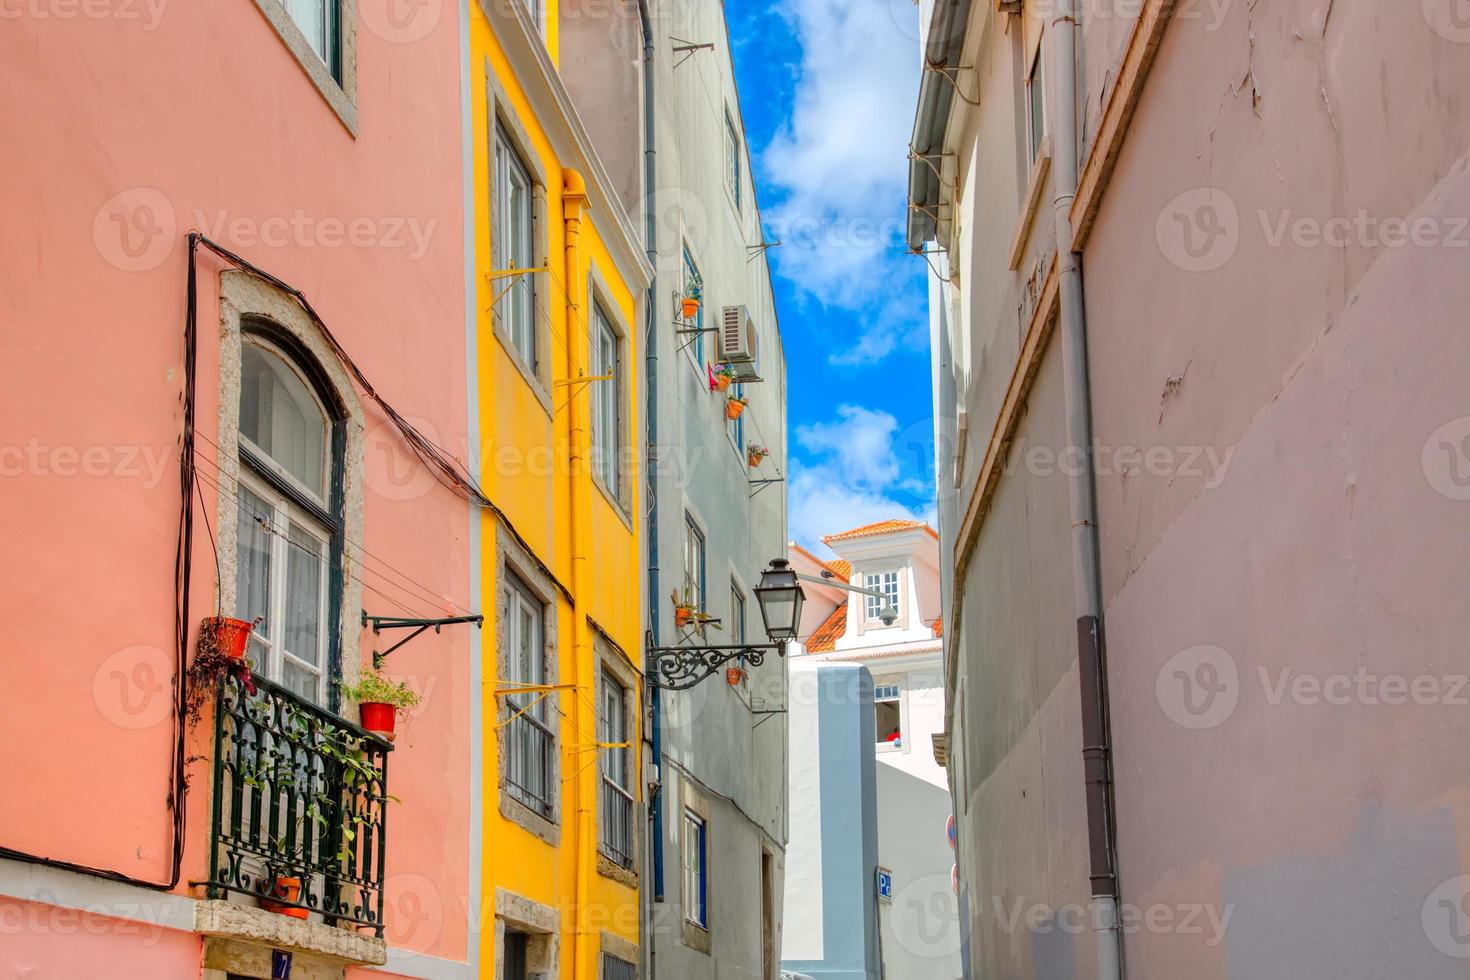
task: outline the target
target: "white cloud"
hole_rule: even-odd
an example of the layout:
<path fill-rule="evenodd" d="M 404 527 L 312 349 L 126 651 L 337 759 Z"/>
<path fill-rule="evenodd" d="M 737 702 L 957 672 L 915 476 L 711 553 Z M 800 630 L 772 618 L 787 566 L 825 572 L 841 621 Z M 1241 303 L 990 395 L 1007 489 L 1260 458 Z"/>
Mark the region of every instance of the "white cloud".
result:
<path fill-rule="evenodd" d="M 917 96 L 919 73 L 916 8 L 905 0 L 784 0 L 780 8 L 802 47 L 791 115 L 760 157 L 767 184 L 777 190 L 778 202 L 766 210 L 767 222 L 785 244 L 774 256 L 778 273 L 820 303 L 850 310 L 871 309 L 901 290 L 922 287 L 922 272 L 902 250 L 906 200 L 907 148 Z M 916 302 L 905 312 L 922 318 L 923 302 Z M 882 346 L 869 341 L 869 356 Z M 886 354 L 902 333 L 890 338 Z"/>
<path fill-rule="evenodd" d="M 877 521 L 888 519 L 927 519 L 932 504 L 919 514 L 910 504 L 924 501 L 932 492 L 926 481 L 915 481 L 905 468 L 895 441 L 900 437 L 898 420 L 889 413 L 846 404 L 838 406 L 835 419 L 797 427 L 795 439 L 805 452 L 803 460 L 795 462 L 788 490 L 790 531 L 794 540 L 820 554 L 826 553 L 820 537 Z"/>

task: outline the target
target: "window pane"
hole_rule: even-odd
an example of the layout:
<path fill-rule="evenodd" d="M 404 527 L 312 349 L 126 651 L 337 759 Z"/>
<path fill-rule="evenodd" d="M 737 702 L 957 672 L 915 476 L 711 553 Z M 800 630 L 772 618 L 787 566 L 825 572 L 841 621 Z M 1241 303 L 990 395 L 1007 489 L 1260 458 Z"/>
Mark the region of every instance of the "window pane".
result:
<path fill-rule="evenodd" d="M 320 676 L 289 659 L 283 658 L 283 668 L 281 682 L 288 690 L 302 698 L 314 703 L 321 703 Z"/>
<path fill-rule="evenodd" d="M 321 646 L 324 593 L 323 544 L 318 538 L 293 523 L 289 533 L 285 606 L 285 649 L 299 660 L 316 667 L 321 668 Z"/>
<path fill-rule="evenodd" d="M 328 3 L 336 0 L 283 0 L 287 11 L 314 51 L 325 61 L 330 61 L 329 22 L 327 16 Z"/>
<path fill-rule="evenodd" d="M 252 634 L 269 641 L 273 627 L 269 614 L 270 580 L 270 535 L 260 522 L 271 520 L 272 510 L 266 502 L 244 486 L 240 486 L 238 496 L 237 592 L 236 607 L 238 617 L 247 620 L 263 617 Z"/>
<path fill-rule="evenodd" d="M 275 354 L 251 342 L 244 342 L 241 351 L 240 433 L 284 470 L 320 499 L 325 499 L 325 481 L 328 422 L 327 416 L 300 376 Z"/>

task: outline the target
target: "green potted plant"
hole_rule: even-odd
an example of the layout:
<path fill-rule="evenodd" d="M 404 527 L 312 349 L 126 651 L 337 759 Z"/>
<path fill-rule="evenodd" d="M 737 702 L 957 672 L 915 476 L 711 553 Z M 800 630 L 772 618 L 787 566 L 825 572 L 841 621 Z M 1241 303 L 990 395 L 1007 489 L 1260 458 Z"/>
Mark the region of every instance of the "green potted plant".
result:
<path fill-rule="evenodd" d="M 415 707 L 421 703 L 421 696 L 405 683 L 394 681 L 374 669 L 368 669 L 356 684 L 342 686 L 343 695 L 358 703 L 362 727 L 390 741 L 395 738 L 395 723 L 398 713 Z"/>
<path fill-rule="evenodd" d="M 759 444 L 751 443 L 747 448 L 747 455 L 748 463 L 751 468 L 755 468 L 759 467 L 761 463 L 769 454 L 769 450 Z"/>
<path fill-rule="evenodd" d="M 685 589 L 681 595 L 680 590 L 674 590 L 671 594 L 674 603 L 676 628 L 684 628 L 694 621 L 696 614 L 696 607 L 690 590 Z"/>

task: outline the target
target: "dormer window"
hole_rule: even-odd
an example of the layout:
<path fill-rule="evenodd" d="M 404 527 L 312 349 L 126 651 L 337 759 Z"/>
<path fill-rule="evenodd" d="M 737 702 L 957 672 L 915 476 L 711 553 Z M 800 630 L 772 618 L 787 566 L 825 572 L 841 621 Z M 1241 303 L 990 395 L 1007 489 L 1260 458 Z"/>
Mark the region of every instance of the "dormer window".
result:
<path fill-rule="evenodd" d="M 875 573 L 869 573 L 864 576 L 864 588 L 881 592 L 883 596 L 871 595 L 866 596 L 864 602 L 865 620 L 881 622 L 881 614 L 886 607 L 892 606 L 895 610 L 899 610 L 899 571 L 893 570 Z"/>

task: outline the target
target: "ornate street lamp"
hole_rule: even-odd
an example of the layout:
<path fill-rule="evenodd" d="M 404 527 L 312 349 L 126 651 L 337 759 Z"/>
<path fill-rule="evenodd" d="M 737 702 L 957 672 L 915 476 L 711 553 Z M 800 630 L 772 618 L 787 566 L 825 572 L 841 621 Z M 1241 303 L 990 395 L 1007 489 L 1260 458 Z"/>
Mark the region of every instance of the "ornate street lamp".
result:
<path fill-rule="evenodd" d="M 786 559 L 773 559 L 762 575 L 760 586 L 755 589 L 769 643 L 764 644 L 714 645 L 703 644 L 671 647 L 649 647 L 650 683 L 658 687 L 671 690 L 687 690 L 719 671 L 722 666 L 731 660 L 757 667 L 763 663 L 766 652 L 773 650 L 784 658 L 787 643 L 796 639 L 804 595 L 796 576 Z"/>

